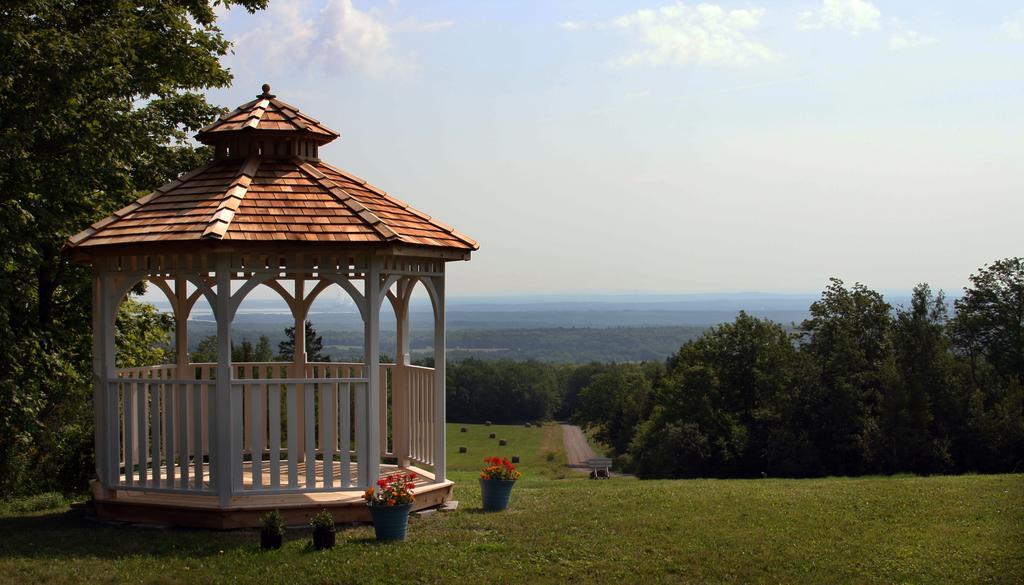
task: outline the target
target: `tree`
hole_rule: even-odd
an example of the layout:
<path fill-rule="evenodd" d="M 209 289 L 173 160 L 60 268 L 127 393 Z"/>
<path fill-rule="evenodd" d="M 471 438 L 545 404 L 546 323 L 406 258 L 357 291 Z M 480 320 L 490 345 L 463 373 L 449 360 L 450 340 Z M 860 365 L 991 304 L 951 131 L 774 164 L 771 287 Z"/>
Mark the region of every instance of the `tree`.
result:
<path fill-rule="evenodd" d="M 858 283 L 847 289 L 841 280 L 833 278 L 820 299 L 810 306 L 811 317 L 800 325 L 804 352 L 812 358 L 819 373 L 819 390 L 813 410 L 818 414 L 813 422 L 814 441 L 822 451 L 822 460 L 828 463 L 830 473 L 856 475 L 873 470 L 878 462 L 878 450 L 882 448 L 878 429 L 882 390 L 883 365 L 890 356 L 891 307 L 880 294 Z"/>
<path fill-rule="evenodd" d="M 270 344 L 269 337 L 265 335 L 261 335 L 254 352 L 254 361 L 259 362 L 268 362 L 274 359 L 273 353 Z"/>
<path fill-rule="evenodd" d="M 1024 381 L 1024 258 L 1016 257 L 997 261 L 983 267 L 970 277 L 971 286 L 965 288 L 963 297 L 955 301 L 956 315 L 953 325 L 954 339 L 959 350 L 977 367 L 979 360 L 985 360 L 993 367 L 999 376 Z"/>
<path fill-rule="evenodd" d="M 983 267 L 970 277 L 970 286 L 964 289 L 964 296 L 955 303 L 956 315 L 952 322 L 951 329 L 956 351 L 967 361 L 969 373 L 964 380 L 965 409 L 963 433 L 957 447 L 962 467 L 984 471 L 1000 471 L 1018 469 L 1024 464 L 1024 258 L 1016 257 L 997 261 Z"/>
<path fill-rule="evenodd" d="M 208 151 L 188 144 L 187 136 L 210 121 L 217 110 L 197 91 L 229 84 L 231 74 L 217 61 L 230 47 L 217 27 L 213 4 L 205 0 L 97 2 L 44 0 L 6 2 L 0 13 L 0 146 L 0 277 L 0 337 L 6 341 L 0 353 L 0 487 L 6 494 L 36 489 L 80 489 L 91 472 L 92 461 L 81 453 L 92 453 L 91 378 L 91 284 L 88 268 L 71 263 L 61 252 L 67 237 L 208 157 Z M 221 3 L 253 10 L 264 7 L 267 0 L 227 0 Z"/>
<path fill-rule="evenodd" d="M 610 447 L 615 455 L 625 454 L 628 450 L 636 428 L 648 414 L 650 406 L 648 401 L 651 394 L 651 383 L 640 366 L 630 364 L 611 366 L 607 371 L 595 375 L 579 394 L 579 407 L 572 419 L 578 424 L 592 428 L 597 439 Z"/>
<path fill-rule="evenodd" d="M 797 473 L 808 466 L 801 449 L 804 439 L 795 420 L 800 395 L 803 358 L 797 350 L 790 334 L 780 324 L 755 318 L 742 311 L 733 322 L 713 328 L 696 340 L 687 343 L 668 360 L 666 376 L 655 392 L 653 413 L 636 431 L 630 446 L 637 474 L 642 477 L 751 476 L 765 473 Z"/>
<path fill-rule="evenodd" d="M 170 342 L 170 335 L 174 328 L 174 317 L 170 314 L 159 312 L 155 306 L 137 301 L 129 297 L 120 305 L 115 324 L 116 367 L 136 367 L 168 363 Z"/>
<path fill-rule="evenodd" d="M 262 335 L 255 347 L 249 340 L 244 339 L 239 346 L 235 346 L 232 342 L 232 362 L 268 362 L 273 361 L 274 357 L 270 345 L 269 339 L 266 335 Z"/>
<path fill-rule="evenodd" d="M 322 354 L 323 348 L 323 337 L 318 335 L 311 321 L 306 320 L 305 325 L 305 340 L 306 362 L 326 362 L 330 361 L 330 356 Z M 287 327 L 285 330 L 286 340 L 280 342 L 279 346 L 278 359 L 282 361 L 293 361 L 295 349 L 295 327 Z"/>
<path fill-rule="evenodd" d="M 567 420 L 579 407 L 579 395 L 583 388 L 590 384 L 594 377 L 609 370 L 613 365 L 597 362 L 593 362 L 577 366 L 566 366 L 559 369 L 559 384 L 561 388 L 561 405 L 557 414 L 560 420 Z"/>
<path fill-rule="evenodd" d="M 549 419 L 558 408 L 560 397 L 554 367 L 535 361 L 518 362 L 509 360 L 501 360 L 489 362 L 471 358 L 457 362 L 450 362 L 446 369 L 446 398 L 449 405 L 448 416 L 449 421 L 468 422 L 479 422 L 490 420 L 499 423 L 514 423 Z"/>
<path fill-rule="evenodd" d="M 883 385 L 882 428 L 885 445 L 881 458 L 884 470 L 890 472 L 910 470 L 919 473 L 941 472 L 951 467 L 952 461 L 948 447 L 952 430 L 949 425 L 949 411 L 954 403 L 953 358 L 947 333 L 948 311 L 943 291 L 933 294 L 928 284 L 920 284 L 913 289 L 910 307 L 898 309 L 893 326 L 893 360 L 886 363 Z M 934 413 L 937 408 L 941 415 L 937 420 Z"/>
<path fill-rule="evenodd" d="M 198 343 L 195 351 L 190 352 L 190 361 L 194 363 L 217 363 L 217 335 L 203 337 Z"/>

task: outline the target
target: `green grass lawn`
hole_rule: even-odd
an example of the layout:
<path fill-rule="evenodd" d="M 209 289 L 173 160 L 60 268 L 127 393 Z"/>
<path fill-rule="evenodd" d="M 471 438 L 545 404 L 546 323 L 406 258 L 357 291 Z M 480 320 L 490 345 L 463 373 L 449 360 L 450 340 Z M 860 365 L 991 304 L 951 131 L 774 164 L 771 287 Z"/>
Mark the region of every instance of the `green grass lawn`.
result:
<path fill-rule="evenodd" d="M 335 550 L 319 552 L 308 551 L 308 530 L 289 530 L 282 551 L 259 552 L 256 531 L 220 532 L 107 526 L 67 512 L 50 498 L 0 506 L 0 582 L 293 583 L 507 583 L 618 582 L 925 583 L 1024 583 L 1024 479 L 1023 475 L 792 480 L 748 480 L 637 481 L 626 477 L 597 482 L 561 469 L 560 435 L 556 425 L 530 429 L 509 426 L 449 425 L 449 463 L 460 506 L 456 512 L 412 519 L 408 542 L 381 546 L 373 542 L 371 526 L 341 530 Z M 516 488 L 509 512 L 481 514 L 476 472 L 482 456 L 519 454 L 526 477 Z M 491 431 L 510 442 L 504 450 L 487 436 Z M 467 446 L 469 454 L 456 454 L 459 445 Z M 33 506 L 50 508 L 27 513 Z"/>

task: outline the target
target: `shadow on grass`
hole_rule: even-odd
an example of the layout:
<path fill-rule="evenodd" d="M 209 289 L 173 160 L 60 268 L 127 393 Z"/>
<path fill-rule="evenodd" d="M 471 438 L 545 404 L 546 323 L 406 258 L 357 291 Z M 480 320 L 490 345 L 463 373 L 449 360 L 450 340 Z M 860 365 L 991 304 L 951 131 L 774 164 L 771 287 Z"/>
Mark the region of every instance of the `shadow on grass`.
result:
<path fill-rule="evenodd" d="M 142 555 L 166 558 L 190 558 L 214 556 L 242 548 L 259 549 L 259 531 L 220 531 L 180 528 L 162 528 L 107 524 L 73 511 L 53 512 L 0 518 L 0 557 L 15 557 L 39 559 L 97 558 L 116 559 L 134 555 Z"/>
<path fill-rule="evenodd" d="M 0 558 L 62 559 L 83 558 L 116 559 L 137 555 L 159 558 L 190 558 L 211 557 L 242 549 L 270 553 L 276 552 L 259 549 L 259 529 L 224 531 L 178 527 L 153 527 L 103 522 L 77 511 L 68 510 L 0 517 Z M 321 552 L 312 547 L 311 529 L 291 528 L 285 533 L 284 544 L 297 541 L 304 541 L 301 551 L 305 553 Z M 362 536 L 338 542 L 338 546 L 355 545 L 389 546 L 393 542 L 378 541 L 372 536 Z M 357 528 L 357 525 L 338 525 L 338 533 Z"/>

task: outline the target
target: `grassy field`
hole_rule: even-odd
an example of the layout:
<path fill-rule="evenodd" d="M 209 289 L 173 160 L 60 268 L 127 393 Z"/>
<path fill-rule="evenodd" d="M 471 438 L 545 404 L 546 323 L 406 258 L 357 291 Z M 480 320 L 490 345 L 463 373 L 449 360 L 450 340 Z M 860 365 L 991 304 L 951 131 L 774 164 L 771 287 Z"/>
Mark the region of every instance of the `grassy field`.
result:
<path fill-rule="evenodd" d="M 0 582 L 188 583 L 410 583 L 717 582 L 826 583 L 1024 583 L 1024 475 L 793 480 L 748 480 L 640 481 L 623 477 L 597 482 L 563 469 L 559 429 L 453 424 L 449 429 L 449 460 L 460 510 L 411 520 L 409 541 L 390 545 L 375 544 L 370 526 L 341 530 L 335 550 L 320 552 L 307 550 L 308 530 L 290 530 L 282 551 L 260 552 L 255 531 L 230 533 L 109 526 L 67 512 L 53 497 L 0 505 Z M 526 476 L 514 493 L 511 510 L 498 514 L 481 514 L 476 472 L 481 457 L 492 454 L 520 455 Z M 504 450 L 487 436 L 491 431 L 510 442 Z M 468 447 L 468 454 L 455 453 L 460 445 Z"/>

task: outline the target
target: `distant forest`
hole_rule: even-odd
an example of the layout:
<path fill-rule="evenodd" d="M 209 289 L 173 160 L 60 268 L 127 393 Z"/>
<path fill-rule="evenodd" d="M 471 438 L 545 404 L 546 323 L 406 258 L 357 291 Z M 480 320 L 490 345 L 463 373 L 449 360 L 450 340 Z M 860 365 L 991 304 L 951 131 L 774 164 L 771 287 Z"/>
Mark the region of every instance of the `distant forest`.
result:
<path fill-rule="evenodd" d="M 682 342 L 697 338 L 708 327 L 682 327 L 539 328 L 529 329 L 450 329 L 447 334 L 447 359 L 456 361 L 471 358 L 486 360 L 535 360 L 552 363 L 583 363 L 595 361 L 633 362 L 663 359 L 678 349 Z M 362 331 L 340 331 L 322 328 L 312 319 L 311 324 L 323 341 L 323 353 L 336 361 L 352 361 L 362 359 Z M 286 339 L 285 327 L 248 326 L 234 332 L 233 338 L 239 343 L 248 342 L 256 345 L 264 335 L 273 348 Z M 433 356 L 433 332 L 412 331 L 410 341 L 414 360 Z M 395 333 L 391 331 L 381 333 L 381 354 L 395 355 Z M 191 351 L 196 352 L 202 342 L 213 334 L 207 328 L 192 332 Z"/>
<path fill-rule="evenodd" d="M 512 422 L 558 417 L 570 419 L 590 429 L 616 459 L 618 467 L 643 477 L 732 477 L 854 475 L 888 473 L 1020 472 L 1024 463 L 1024 258 L 1011 258 L 980 269 L 950 312 L 943 294 L 919 284 L 907 305 L 894 307 L 874 290 L 833 280 L 796 330 L 742 313 L 733 322 L 722 324 L 687 342 L 665 361 L 572 365 L 469 359 L 448 365 L 448 409 L 450 420 Z"/>

